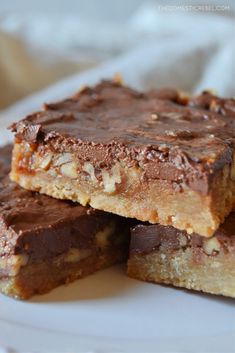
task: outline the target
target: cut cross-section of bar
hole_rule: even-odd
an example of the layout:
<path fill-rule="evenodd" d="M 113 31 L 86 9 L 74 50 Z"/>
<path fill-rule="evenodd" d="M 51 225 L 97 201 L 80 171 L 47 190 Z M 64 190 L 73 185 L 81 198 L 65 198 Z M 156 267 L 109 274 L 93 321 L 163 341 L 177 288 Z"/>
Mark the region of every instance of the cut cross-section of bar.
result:
<path fill-rule="evenodd" d="M 22 189 L 16 184 L 10 181 L 6 174 L 10 167 L 10 148 L 0 149 L 0 291 L 7 295 L 22 299 L 28 298 L 34 294 L 41 294 L 47 292 L 61 284 L 70 282 L 104 268 L 126 260 L 128 254 L 130 221 L 117 216 L 109 214 L 76 204 L 70 201 L 62 201 Z"/>
<path fill-rule="evenodd" d="M 207 91 L 196 97 L 188 98 L 183 97 L 175 90 L 163 90 L 140 93 L 117 83 L 104 81 L 93 88 L 86 88 L 68 99 L 55 104 L 46 104 L 43 110 L 29 116 L 12 126 L 15 137 L 11 178 L 25 188 L 62 199 L 68 199 L 79 202 L 83 205 L 89 204 L 94 208 L 143 221 L 173 226 L 189 233 L 195 232 L 205 236 L 211 236 L 232 210 L 235 198 L 235 181 L 234 152 L 235 130 L 235 100 L 218 98 Z"/>
<path fill-rule="evenodd" d="M 207 238 L 194 234 L 189 235 L 184 231 L 180 231 L 170 226 L 152 225 L 138 225 L 132 229 L 131 237 L 130 254 L 128 265 L 128 274 L 129 276 L 140 280 L 171 285 L 204 292 L 214 294 L 227 296 L 235 298 L 235 214 L 231 213 L 212 238 Z"/>

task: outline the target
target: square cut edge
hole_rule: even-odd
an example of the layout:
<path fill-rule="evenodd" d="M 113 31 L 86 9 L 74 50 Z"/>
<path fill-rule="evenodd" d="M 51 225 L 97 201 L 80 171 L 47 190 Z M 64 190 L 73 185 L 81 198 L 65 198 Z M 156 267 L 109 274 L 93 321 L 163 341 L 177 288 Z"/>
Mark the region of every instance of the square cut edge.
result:
<path fill-rule="evenodd" d="M 39 145 L 34 144 L 32 148 L 28 142 L 15 140 L 12 161 L 11 179 L 26 189 L 36 191 L 60 199 L 68 199 L 86 206 L 88 204 L 97 209 L 116 214 L 122 216 L 164 225 L 170 225 L 181 230 L 186 230 L 189 234 L 196 233 L 206 237 L 211 237 L 233 208 L 235 191 L 235 185 L 232 175 L 234 174 L 235 166 L 234 157 L 232 164 L 225 165 L 213 178 L 209 192 L 205 195 L 186 186 L 180 191 L 174 191 L 166 180 L 157 179 L 146 182 L 141 179 L 140 171 L 137 167 L 130 168 L 118 163 L 113 166 L 111 173 L 100 169 L 101 177 L 96 177 L 93 166 L 89 163 L 82 165 L 76 163 L 76 155 L 71 153 L 42 152 Z"/>
<path fill-rule="evenodd" d="M 202 237 L 196 234 L 188 235 L 184 232 L 180 232 L 172 227 L 166 227 L 157 225 L 149 226 L 139 225 L 132 229 L 131 241 L 127 272 L 129 277 L 148 282 L 160 284 L 164 284 L 207 293 L 235 298 L 235 237 L 234 233 L 235 215 L 233 212 L 226 220 L 213 237 L 209 238 Z"/>
<path fill-rule="evenodd" d="M 25 190 L 10 180 L 8 176 L 12 146 L 0 147 L 0 285 L 0 292 L 16 299 L 27 299 L 36 294 L 44 294 L 61 285 L 71 282 L 100 270 L 125 261 L 128 254 L 130 221 L 119 217 L 66 201 L 62 201 L 43 195 Z"/>

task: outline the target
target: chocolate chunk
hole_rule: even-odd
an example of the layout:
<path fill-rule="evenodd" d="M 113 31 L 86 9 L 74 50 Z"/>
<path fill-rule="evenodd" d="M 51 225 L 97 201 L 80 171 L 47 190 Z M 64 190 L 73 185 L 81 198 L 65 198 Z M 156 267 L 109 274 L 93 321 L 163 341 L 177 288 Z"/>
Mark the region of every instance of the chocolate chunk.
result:
<path fill-rule="evenodd" d="M 148 254 L 157 249 L 161 246 L 161 249 L 170 250 L 177 250 L 181 248 L 191 247 L 192 248 L 201 248 L 204 242 L 208 240 L 203 237 L 194 233 L 189 235 L 185 231 L 181 231 L 171 226 L 163 226 L 159 224 L 152 225 L 144 224 L 140 224 L 131 229 L 131 234 L 130 253 Z M 235 213 L 231 213 L 226 219 L 225 221 L 215 233 L 213 237 L 217 239 L 222 248 L 224 248 L 226 252 L 228 248 L 235 250 Z"/>

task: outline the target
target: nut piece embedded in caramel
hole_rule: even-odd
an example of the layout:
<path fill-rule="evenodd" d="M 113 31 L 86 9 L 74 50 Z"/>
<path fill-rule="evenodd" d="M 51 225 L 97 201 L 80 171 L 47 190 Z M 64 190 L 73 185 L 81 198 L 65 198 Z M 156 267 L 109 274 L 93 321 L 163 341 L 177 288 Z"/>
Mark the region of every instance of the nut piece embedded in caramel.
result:
<path fill-rule="evenodd" d="M 73 162 L 68 162 L 70 163 L 66 163 L 62 165 L 61 164 L 60 170 L 62 174 L 63 175 L 68 177 L 72 179 L 75 178 L 73 179 L 77 178 L 78 173 L 77 172 L 76 164 Z"/>
<path fill-rule="evenodd" d="M 220 250 L 220 244 L 217 238 L 213 237 L 212 238 L 204 240 L 203 243 L 203 250 L 204 250 L 206 254 L 210 255 L 214 255 L 218 253 Z"/>
<path fill-rule="evenodd" d="M 48 170 L 50 166 L 52 159 L 53 156 L 52 153 L 49 153 L 45 154 L 42 158 L 40 162 L 40 168 L 45 169 L 43 170 Z"/>

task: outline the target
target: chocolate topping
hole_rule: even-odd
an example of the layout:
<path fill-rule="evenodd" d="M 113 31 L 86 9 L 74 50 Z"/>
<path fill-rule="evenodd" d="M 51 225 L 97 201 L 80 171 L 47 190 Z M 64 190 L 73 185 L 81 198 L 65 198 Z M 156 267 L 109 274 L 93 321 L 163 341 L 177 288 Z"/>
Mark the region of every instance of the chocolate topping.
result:
<path fill-rule="evenodd" d="M 9 159 L 10 161 L 11 145 L 0 149 L 0 256 L 7 256 L 13 254 L 28 254 L 31 260 L 45 259 L 65 252 L 71 248 L 90 248 L 95 235 L 100 230 L 102 230 L 114 220 L 118 231 L 121 226 L 124 232 L 128 227 L 128 221 L 117 216 L 94 210 L 90 207 L 84 207 L 78 204 L 68 201 L 60 201 L 37 193 L 24 190 L 14 183 L 10 181 L 6 174 L 10 168 Z"/>
<path fill-rule="evenodd" d="M 204 241 L 208 241 L 206 238 L 194 233 L 190 235 L 185 231 L 181 231 L 171 226 L 163 226 L 159 224 L 149 225 L 140 224 L 131 229 L 131 234 L 130 253 L 148 254 L 155 250 L 159 248 L 167 250 L 177 250 L 181 248 L 185 248 L 189 247 L 196 248 L 201 248 Z M 233 248 L 235 252 L 235 213 L 231 213 L 226 219 L 225 221 L 215 233 L 214 235 L 224 249 Z"/>
<path fill-rule="evenodd" d="M 226 164 L 231 162 L 233 153 L 235 136 L 235 100 L 218 98 L 207 91 L 198 96 L 187 99 L 180 96 L 176 90 L 157 90 L 146 93 L 141 93 L 113 82 L 104 81 L 93 88 L 86 88 L 72 97 L 60 102 L 52 104 L 46 104 L 43 111 L 30 115 L 20 122 L 12 125 L 12 129 L 16 134 L 17 139 L 49 146 L 55 150 L 64 151 L 74 151 L 79 159 L 83 161 L 90 161 L 96 167 L 104 166 L 109 167 L 118 160 L 124 161 L 129 165 L 139 165 L 143 170 L 143 176 L 148 179 L 163 179 L 178 183 L 185 183 L 190 187 L 203 193 L 208 193 L 212 176 Z"/>

